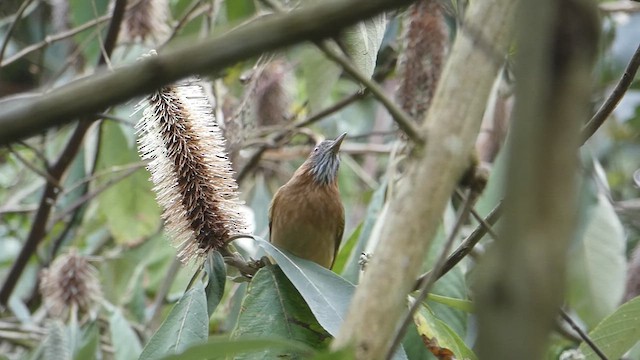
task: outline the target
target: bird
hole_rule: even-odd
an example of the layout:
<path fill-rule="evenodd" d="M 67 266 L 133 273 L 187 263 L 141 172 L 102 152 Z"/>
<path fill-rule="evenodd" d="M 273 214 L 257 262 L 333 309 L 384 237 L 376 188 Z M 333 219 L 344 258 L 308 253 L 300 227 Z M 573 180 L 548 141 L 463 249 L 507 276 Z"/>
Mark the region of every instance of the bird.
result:
<path fill-rule="evenodd" d="M 333 140 L 324 140 L 316 146 L 302 165 L 295 171 L 290 180 L 278 189 L 274 196 L 269 209 L 269 228 L 270 242 L 279 248 L 287 251 L 298 257 L 312 261 L 328 269 L 332 268 L 343 236 L 345 221 L 344 209 L 337 184 L 338 172 L 340 164 L 339 149 L 346 135 L 344 133 Z"/>

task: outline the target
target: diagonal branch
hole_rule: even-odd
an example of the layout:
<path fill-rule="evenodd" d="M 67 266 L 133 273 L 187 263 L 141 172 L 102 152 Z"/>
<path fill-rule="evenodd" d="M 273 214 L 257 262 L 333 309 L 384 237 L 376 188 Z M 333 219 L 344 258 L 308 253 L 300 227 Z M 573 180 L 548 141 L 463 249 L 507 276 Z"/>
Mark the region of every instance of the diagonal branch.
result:
<path fill-rule="evenodd" d="M 204 72 L 212 72 L 263 52 L 309 40 L 316 41 L 335 35 L 340 29 L 384 11 L 408 4 L 411 0 L 331 0 L 285 14 L 271 16 L 226 34 L 172 48 L 156 57 L 151 57 L 138 63 L 120 68 L 112 72 L 105 72 L 72 82 L 44 95 L 18 101 L 5 101 L 0 108 L 0 145 L 28 136 L 47 128 L 69 122 L 75 117 L 97 112 L 106 107 L 149 92 L 158 87 L 189 75 Z"/>

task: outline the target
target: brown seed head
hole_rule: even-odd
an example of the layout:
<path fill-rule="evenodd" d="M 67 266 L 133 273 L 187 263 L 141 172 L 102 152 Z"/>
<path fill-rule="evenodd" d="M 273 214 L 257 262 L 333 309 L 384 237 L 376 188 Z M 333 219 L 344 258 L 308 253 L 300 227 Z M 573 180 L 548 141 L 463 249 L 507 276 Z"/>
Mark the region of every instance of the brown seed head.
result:
<path fill-rule="evenodd" d="M 70 309 L 75 308 L 87 312 L 97 303 L 102 296 L 96 270 L 88 261 L 85 257 L 73 250 L 68 253 L 60 256 L 51 264 L 49 268 L 43 270 L 40 275 L 40 291 L 42 295 L 45 306 L 49 314 L 54 317 L 67 318 Z"/>
<path fill-rule="evenodd" d="M 246 223 L 240 212 L 240 203 L 232 169 L 224 148 L 224 140 L 214 118 L 212 108 L 201 86 L 194 83 L 167 86 L 152 94 L 139 105 L 146 110 L 136 127 L 140 135 L 139 146 L 141 157 L 150 161 L 147 167 L 150 172 L 158 202 L 164 209 L 163 217 L 168 231 L 179 251 L 178 256 L 184 263 L 196 256 L 204 256 L 210 251 L 223 247 L 230 237 L 246 231 Z"/>

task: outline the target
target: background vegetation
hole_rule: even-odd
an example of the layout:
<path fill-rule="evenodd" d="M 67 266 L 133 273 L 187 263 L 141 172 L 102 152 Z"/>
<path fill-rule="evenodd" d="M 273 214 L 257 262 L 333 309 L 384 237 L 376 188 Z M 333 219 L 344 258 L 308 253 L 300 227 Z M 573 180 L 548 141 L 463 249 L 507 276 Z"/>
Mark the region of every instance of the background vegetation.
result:
<path fill-rule="evenodd" d="M 405 333 L 392 357 L 414 359 L 475 359 L 477 354 L 495 354 L 479 333 L 487 322 L 482 304 L 476 303 L 477 284 L 483 281 L 475 266 L 502 233 L 501 215 L 494 211 L 505 194 L 505 184 L 513 175 L 507 150 L 519 144 L 510 129 L 519 51 L 508 24 L 495 30 L 510 50 L 503 54 L 500 37 L 482 38 L 484 28 L 473 27 L 473 1 L 420 2 L 425 12 L 391 3 L 362 11 L 372 15 L 388 9 L 385 15 L 365 16 L 353 11 L 347 28 L 329 42 L 316 41 L 335 32 L 335 28 L 314 32 L 310 20 L 305 34 L 290 28 L 291 39 L 272 42 L 270 33 L 234 47 L 210 49 L 201 57 L 180 55 L 182 49 L 214 37 L 224 40 L 260 29 L 263 20 L 293 18 L 308 4 L 246 0 L 135 0 L 110 2 L 106 0 L 3 0 L 0 11 L 0 181 L 0 358 L 114 359 L 198 358 L 355 358 L 351 347 L 330 354 L 331 338 L 350 343 L 342 322 L 357 311 L 347 307 L 361 276 L 361 253 L 373 253 L 376 243 L 387 241 L 393 217 L 428 218 L 409 203 L 403 208 L 391 201 L 422 185 L 402 183 L 421 167 L 421 139 L 433 144 L 425 129 L 456 121 L 445 116 L 435 123 L 426 114 L 445 61 L 456 53 L 454 41 L 465 32 L 475 41 L 469 52 L 487 59 L 487 68 L 474 62 L 466 65 L 479 72 L 456 80 L 446 70 L 440 82 L 468 88 L 473 95 L 476 78 L 494 86 L 478 91 L 481 110 L 476 115 L 474 146 L 479 160 L 473 184 L 488 179 L 484 191 L 462 185 L 456 193 L 446 192 L 446 210 L 438 212 L 433 236 L 413 237 L 430 245 L 428 255 L 419 259 L 421 272 L 439 274 L 436 282 L 424 281 L 426 291 L 411 293 L 419 305 Z M 564 197 L 575 219 L 570 238 L 558 251 L 547 246 L 544 257 L 559 258 L 566 270 L 566 286 L 556 295 L 565 301 L 544 347 L 536 350 L 552 359 L 607 358 L 639 359 L 640 279 L 639 222 L 640 82 L 633 79 L 640 60 L 640 3 L 629 1 L 599 1 L 600 39 L 591 78 L 589 121 L 626 71 L 629 88 L 619 92 L 620 103 L 612 113 L 604 112 L 607 122 L 579 149 L 579 170 L 575 172 L 577 195 Z M 181 265 L 167 239 L 149 175 L 138 155 L 134 125 L 142 115 L 134 107 L 150 89 L 193 73 L 200 74 L 227 140 L 227 147 L 256 240 L 240 239 L 233 244 L 247 259 L 270 254 L 280 265 L 262 268 L 249 283 L 217 253 L 208 255 L 201 273 L 197 262 Z M 339 183 L 347 215 L 345 237 L 332 273 L 278 251 L 260 238 L 268 238 L 268 205 L 275 190 L 288 180 L 318 140 L 346 132 Z M 93 89 L 84 97 L 74 97 L 45 111 L 36 104 L 70 92 L 83 76 L 90 84 L 105 72 L 119 76 L 129 70 L 130 80 Z M 405 65 L 416 46 L 424 46 L 431 56 L 425 81 Z M 145 64 L 135 60 L 156 48 L 165 67 L 146 77 Z M 51 294 L 73 287 L 90 294 L 85 305 L 69 294 L 57 308 Z M 10 123 L 13 109 L 28 104 L 43 117 Z M 357 337 L 386 337 L 385 352 L 391 345 L 398 321 L 390 315 L 393 333 L 361 332 Z M 503 333 L 537 326 L 511 317 Z M 470 103 L 460 92 L 447 97 L 462 110 Z M 555 296 L 541 291 L 530 298 L 533 304 Z M 524 352 L 528 338 L 506 338 Z M 404 303 L 407 294 L 379 278 Z M 535 275 L 516 279 L 524 286 L 534 288 Z M 425 183 L 442 178 L 432 173 L 418 178 Z M 410 272 L 400 274 L 411 287 L 416 280 Z M 451 166 L 464 170 L 464 153 Z M 419 31 L 411 35 L 409 23 L 417 18 Z M 443 16 L 429 20 L 437 7 Z M 462 260 L 447 256 L 455 249 Z M 549 156 L 548 167 L 561 157 Z M 514 17 L 506 10 L 494 16 Z M 458 180 L 444 184 L 453 190 Z M 338 2 L 317 5 L 328 9 Z M 545 198 L 552 191 L 533 194 Z"/>

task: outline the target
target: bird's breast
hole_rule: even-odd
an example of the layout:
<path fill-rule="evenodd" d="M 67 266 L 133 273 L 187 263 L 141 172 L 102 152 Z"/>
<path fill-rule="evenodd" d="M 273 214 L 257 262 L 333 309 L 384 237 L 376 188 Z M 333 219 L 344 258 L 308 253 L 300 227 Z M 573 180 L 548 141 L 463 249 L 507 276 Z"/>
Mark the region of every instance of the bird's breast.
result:
<path fill-rule="evenodd" d="M 344 210 L 339 197 L 337 186 L 294 186 L 287 184 L 279 189 L 274 198 L 271 211 L 271 242 L 295 255 L 315 262 L 327 268 L 331 267 L 335 253 L 341 234 L 341 230 L 344 225 Z"/>

